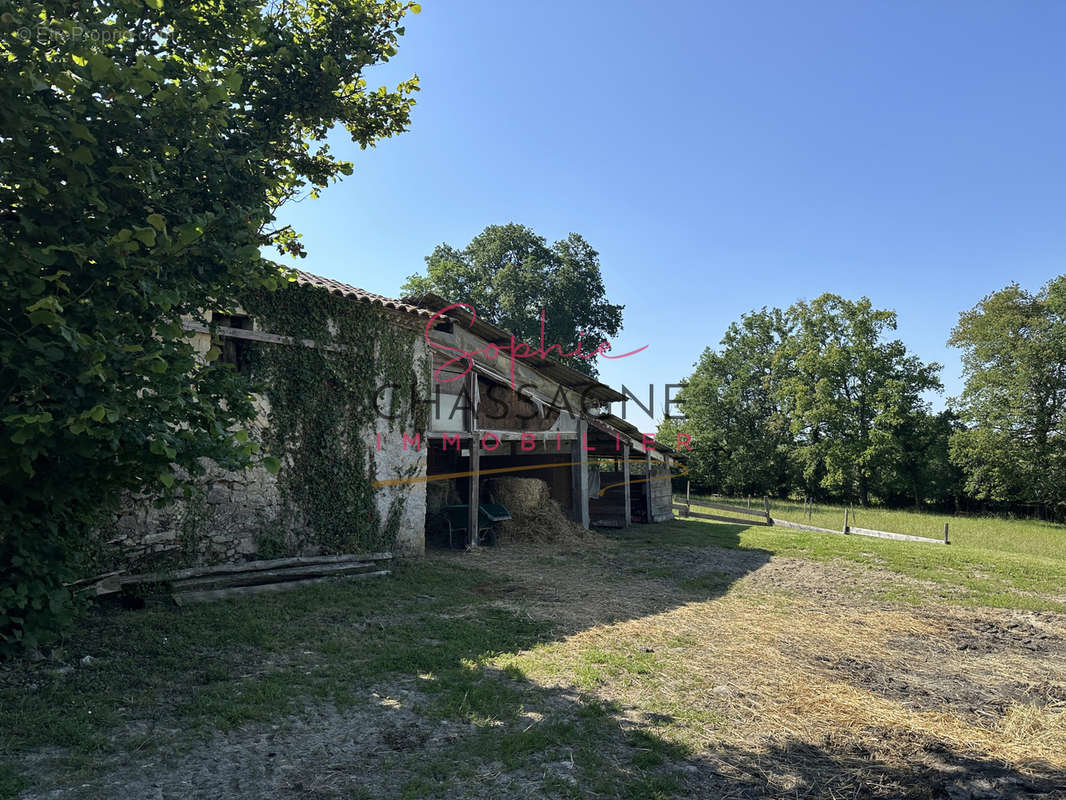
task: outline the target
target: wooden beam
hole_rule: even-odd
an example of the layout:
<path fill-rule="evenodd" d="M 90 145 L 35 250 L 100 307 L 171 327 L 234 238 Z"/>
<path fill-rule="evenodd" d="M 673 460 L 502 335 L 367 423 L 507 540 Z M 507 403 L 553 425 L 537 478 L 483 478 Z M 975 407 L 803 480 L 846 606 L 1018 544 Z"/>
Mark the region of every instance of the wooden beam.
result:
<path fill-rule="evenodd" d="M 480 463 L 480 442 L 477 436 L 477 395 L 478 387 L 477 374 L 472 370 L 466 377 L 466 387 L 468 394 L 468 407 L 464 412 L 464 419 L 467 428 L 471 433 L 471 439 L 469 449 L 469 465 L 471 474 L 469 478 L 468 509 L 468 544 L 471 549 L 478 547 L 479 510 L 480 498 L 480 477 L 479 473 Z"/>
<path fill-rule="evenodd" d="M 622 449 L 623 455 L 624 504 L 624 516 L 623 527 L 627 528 L 631 526 L 632 519 L 631 496 L 630 469 L 629 459 L 630 457 L 630 448 L 627 443 Z"/>
<path fill-rule="evenodd" d="M 319 344 L 309 339 L 303 339 L 260 331 L 240 329 L 226 326 L 216 326 L 216 334 L 224 337 L 279 344 L 296 345 L 336 352 L 343 352 L 346 348 L 325 344 Z M 200 333 L 210 333 L 210 327 L 199 323 L 183 322 L 182 326 L 185 331 Z"/>
<path fill-rule="evenodd" d="M 299 588 L 330 580 L 356 580 L 389 575 L 390 570 L 380 570 L 371 572 L 365 572 L 333 577 L 321 577 L 277 583 L 199 591 L 175 592 L 172 597 L 175 604 L 181 606 L 192 603 L 203 602 L 276 592 Z"/>
<path fill-rule="evenodd" d="M 578 437 L 575 431 L 512 431 L 497 429 L 479 429 L 476 436 L 479 440 L 484 434 L 491 434 L 495 436 L 502 442 L 518 442 L 523 435 L 533 434 L 537 443 L 551 445 L 553 450 L 557 439 L 564 441 L 572 441 Z M 425 433 L 425 439 L 442 439 L 446 436 L 451 437 L 457 436 L 464 441 L 470 438 L 472 433 L 464 431 L 454 431 L 432 430 Z"/>
<path fill-rule="evenodd" d="M 572 478 L 574 519 L 586 529 L 590 528 L 589 494 L 587 454 L 584 450 L 588 429 L 587 422 L 580 417 L 577 421 L 577 436 L 572 446 L 572 457 L 571 472 Z"/>
<path fill-rule="evenodd" d="M 769 526 L 773 524 L 771 521 L 759 520 L 753 520 L 709 514 L 691 511 L 686 505 L 674 503 L 671 508 L 682 513 L 687 517 L 722 522 L 731 523 L 748 526 Z"/>
<path fill-rule="evenodd" d="M 697 498 L 695 502 L 685 501 L 689 505 L 726 511 L 737 514 L 754 516 L 759 517 L 766 517 L 767 515 L 762 511 L 709 501 Z"/>
<path fill-rule="evenodd" d="M 645 466 L 646 474 L 646 479 L 644 485 L 644 492 L 646 504 L 647 522 L 649 523 L 653 522 L 652 503 L 652 457 L 649 450 L 646 454 L 646 462 Z"/>

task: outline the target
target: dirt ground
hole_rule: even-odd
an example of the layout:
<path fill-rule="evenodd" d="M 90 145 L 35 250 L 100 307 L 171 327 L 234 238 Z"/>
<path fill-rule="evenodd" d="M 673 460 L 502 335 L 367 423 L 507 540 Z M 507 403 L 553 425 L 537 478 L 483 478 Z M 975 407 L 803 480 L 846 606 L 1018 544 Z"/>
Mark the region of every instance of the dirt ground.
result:
<path fill-rule="evenodd" d="M 171 744 L 103 753 L 76 785 L 44 781 L 23 798 L 227 798 L 499 797 L 916 798 L 1066 798 L 1066 615 L 939 604 L 918 607 L 883 600 L 881 590 L 919 581 L 859 565 L 773 557 L 759 551 L 711 547 L 637 551 L 607 538 L 576 545 L 516 544 L 477 552 L 433 554 L 428 558 L 477 567 L 493 577 L 472 589 L 500 609 L 551 625 L 552 636 L 534 648 L 494 656 L 478 668 L 503 685 L 525 686 L 514 719 L 471 722 L 455 714 L 427 713 L 426 676 L 400 676 L 359 689 L 359 700 L 345 709 L 310 701 L 304 711 L 275 724 L 254 724 L 179 745 L 164 716 L 137 735 Z M 611 709 L 610 725 L 595 728 L 601 768 L 614 781 L 590 788 L 574 761 L 590 697 Z M 572 732 L 548 736 L 515 753 L 487 748 L 493 725 L 518 737 L 548 725 Z M 59 748 L 34 753 L 23 766 L 42 775 L 56 772 L 65 755 Z M 645 764 L 658 789 L 619 789 L 636 773 L 630 763 Z"/>
<path fill-rule="evenodd" d="M 627 642 L 650 651 L 664 644 L 662 681 L 607 682 L 596 691 L 635 712 L 661 699 L 729 721 L 715 730 L 695 730 L 697 785 L 715 787 L 714 776 L 747 776 L 758 790 L 730 786 L 742 796 L 811 796 L 988 798 L 997 797 L 1066 797 L 1066 616 L 1054 613 L 938 605 L 918 607 L 876 600 L 880 590 L 923 581 L 851 563 L 833 564 L 777 556 L 763 562 L 753 550 L 682 548 L 656 553 L 652 575 L 641 575 L 626 552 L 606 547 L 594 555 L 544 554 L 543 549 L 517 547 L 479 555 L 481 566 L 508 576 L 517 587 L 499 603 L 548 619 L 573 632 L 559 649 L 580 649 L 583 643 Z M 663 599 L 675 595 L 677 585 L 695 584 L 688 602 L 662 611 Z M 594 575 L 631 574 L 623 583 L 590 581 L 590 561 L 601 567 Z M 668 645 L 682 639 L 675 654 Z"/>

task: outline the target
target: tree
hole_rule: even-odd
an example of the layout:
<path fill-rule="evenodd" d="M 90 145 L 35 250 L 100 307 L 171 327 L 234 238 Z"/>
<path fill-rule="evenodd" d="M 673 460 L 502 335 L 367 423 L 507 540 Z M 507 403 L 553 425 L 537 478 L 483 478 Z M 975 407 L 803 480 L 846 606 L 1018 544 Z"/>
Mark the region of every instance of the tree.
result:
<path fill-rule="evenodd" d="M 575 351 L 580 337 L 583 354 L 595 353 L 600 344 L 621 331 L 623 306 L 608 303 L 597 252 L 576 232 L 550 246 L 545 239 L 521 224 L 489 225 L 462 250 L 441 243 L 426 259 L 427 274 L 410 276 L 401 290 L 412 297 L 434 292 L 448 300 L 471 304 L 481 317 L 513 332 L 519 340 L 539 347 L 542 309 L 546 313 L 544 345 L 559 344 L 567 354 Z M 589 376 L 596 376 L 596 358 L 576 355 L 558 359 Z"/>
<path fill-rule="evenodd" d="M 924 364 L 898 340 L 885 340 L 885 333 L 896 329 L 897 319 L 894 311 L 874 309 L 866 297 L 853 302 L 832 294 L 824 294 L 809 303 L 799 302 L 787 312 L 794 328 L 779 356 L 786 361 L 787 376 L 780 384 L 780 399 L 796 439 L 796 457 L 809 493 L 828 492 L 866 505 L 873 487 L 900 467 L 900 436 L 909 419 L 928 410 L 922 393 L 940 388 L 938 363 Z"/>
<path fill-rule="evenodd" d="M 969 311 L 962 313 L 948 343 L 963 349 L 965 388 L 954 404 L 965 429 L 951 436 L 951 457 L 966 473 L 966 488 L 980 500 L 1036 502 L 1047 508 L 1061 506 L 1066 490 L 1066 275 L 1054 279 L 1034 295 L 1013 284 L 988 296 Z"/>
<path fill-rule="evenodd" d="M 91 4 L 52 0 L 4 5 L 0 51 L 5 70 L 0 92 L 0 327 L 0 650 L 33 645 L 69 616 L 70 595 L 63 587 L 93 526 L 125 490 L 175 490 L 201 470 L 203 456 L 232 467 L 248 463 L 256 448 L 244 426 L 252 416 L 249 385 L 223 365 L 199 362 L 182 328 L 183 320 L 206 321 L 205 311 L 232 309 L 248 288 L 273 288 L 284 280 L 277 266 L 259 255 L 263 245 L 302 255 L 297 233 L 272 227 L 278 206 L 301 191 L 317 192 L 353 168 L 333 156 L 323 141 L 337 124 L 363 147 L 406 129 L 417 79 L 368 91 L 362 70 L 394 55 L 404 13 L 418 6 L 387 0 L 294 0 L 280 5 L 249 0 L 212 4 L 146 0 L 102 0 Z"/>
<path fill-rule="evenodd" d="M 941 505 L 951 504 L 958 508 L 962 499 L 963 482 L 961 470 L 950 460 L 949 447 L 952 435 L 961 428 L 957 417 L 950 409 L 933 414 L 920 408 L 915 413 L 903 416 L 891 429 L 891 440 L 894 451 L 888 460 L 896 467 L 880 474 L 874 486 L 878 494 L 888 505 L 901 506 L 910 501 L 919 510 L 926 501 Z"/>
<path fill-rule="evenodd" d="M 787 491 L 790 483 L 789 455 L 792 437 L 778 401 L 777 388 L 783 377 L 778 352 L 789 335 L 789 324 L 781 309 L 764 310 L 743 315 L 739 323 L 731 323 L 721 343 L 721 351 L 706 349 L 679 394 L 680 406 L 685 417 L 684 430 L 692 435 L 692 451 L 689 462 L 694 482 L 701 487 L 733 495 L 779 494 Z"/>

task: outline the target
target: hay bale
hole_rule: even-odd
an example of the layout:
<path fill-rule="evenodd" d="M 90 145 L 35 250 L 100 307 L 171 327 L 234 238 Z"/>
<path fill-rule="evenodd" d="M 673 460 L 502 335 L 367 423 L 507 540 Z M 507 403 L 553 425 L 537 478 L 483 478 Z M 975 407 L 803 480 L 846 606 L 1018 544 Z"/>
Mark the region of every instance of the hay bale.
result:
<path fill-rule="evenodd" d="M 512 516 L 512 520 L 498 524 L 498 531 L 504 540 L 514 541 L 555 542 L 571 540 L 583 540 L 595 535 L 568 519 L 556 500 L 551 497 L 549 486 L 544 480 L 534 478 L 503 477 L 487 480 L 486 493 L 494 502 L 506 505 Z"/>

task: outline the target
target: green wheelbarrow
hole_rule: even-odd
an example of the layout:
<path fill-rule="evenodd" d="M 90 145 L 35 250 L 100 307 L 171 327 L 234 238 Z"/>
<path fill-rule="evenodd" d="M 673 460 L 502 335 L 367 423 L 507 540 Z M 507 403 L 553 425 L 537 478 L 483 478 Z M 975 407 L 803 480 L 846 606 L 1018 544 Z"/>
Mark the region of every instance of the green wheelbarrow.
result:
<path fill-rule="evenodd" d="M 465 547 L 468 540 L 469 517 L 467 504 L 458 504 L 444 507 L 430 519 L 430 530 L 438 530 L 442 540 L 446 538 L 449 548 Z M 497 542 L 496 523 L 513 519 L 509 511 L 503 504 L 489 504 L 480 504 L 478 508 L 478 545 L 495 545 Z"/>

